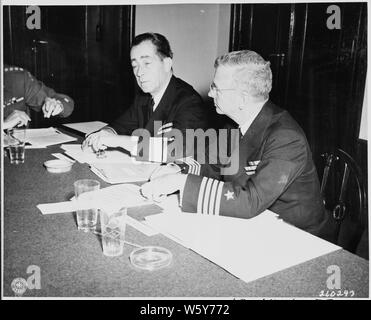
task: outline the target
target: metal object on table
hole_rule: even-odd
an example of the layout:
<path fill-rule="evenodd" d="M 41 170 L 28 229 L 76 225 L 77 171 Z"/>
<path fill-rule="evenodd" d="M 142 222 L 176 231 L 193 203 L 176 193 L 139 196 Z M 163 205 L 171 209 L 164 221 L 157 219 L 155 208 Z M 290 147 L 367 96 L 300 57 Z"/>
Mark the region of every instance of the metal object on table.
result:
<path fill-rule="evenodd" d="M 106 149 L 99 149 L 96 153 L 97 158 L 99 159 L 103 159 L 107 157 L 105 150 Z"/>

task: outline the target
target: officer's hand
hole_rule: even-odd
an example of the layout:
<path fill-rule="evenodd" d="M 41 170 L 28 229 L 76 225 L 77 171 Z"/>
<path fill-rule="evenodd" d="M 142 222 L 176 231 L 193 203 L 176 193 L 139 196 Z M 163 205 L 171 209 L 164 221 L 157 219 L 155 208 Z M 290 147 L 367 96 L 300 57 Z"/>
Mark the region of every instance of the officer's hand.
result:
<path fill-rule="evenodd" d="M 86 137 L 86 138 L 82 144 L 82 150 L 85 151 L 89 149 L 89 147 L 95 152 L 99 150 L 106 149 L 107 145 L 104 143 L 108 143 L 102 138 L 111 138 L 116 136 L 112 131 L 103 129 L 102 130 L 92 133 Z"/>
<path fill-rule="evenodd" d="M 8 129 L 12 128 L 16 126 L 20 126 L 27 125 L 30 120 L 31 122 L 31 120 L 27 114 L 23 111 L 18 110 L 14 110 L 4 121 L 4 124 L 3 129 Z"/>
<path fill-rule="evenodd" d="M 51 98 L 47 97 L 42 108 L 43 113 L 45 118 L 50 118 L 50 116 L 55 116 L 63 112 L 64 108 L 62 102 L 53 98 Z"/>
<path fill-rule="evenodd" d="M 151 175 L 149 180 L 154 180 L 160 178 L 160 177 L 170 175 L 179 173 L 181 170 L 181 168 L 177 165 L 173 163 L 167 163 L 169 164 L 159 166 L 156 170 L 153 171 Z"/>
<path fill-rule="evenodd" d="M 141 194 L 145 197 L 154 201 L 159 202 L 167 195 L 171 194 L 179 190 L 183 190 L 187 177 L 188 176 L 184 174 L 178 173 L 176 174 L 168 175 L 160 177 L 142 185 L 141 190 Z"/>

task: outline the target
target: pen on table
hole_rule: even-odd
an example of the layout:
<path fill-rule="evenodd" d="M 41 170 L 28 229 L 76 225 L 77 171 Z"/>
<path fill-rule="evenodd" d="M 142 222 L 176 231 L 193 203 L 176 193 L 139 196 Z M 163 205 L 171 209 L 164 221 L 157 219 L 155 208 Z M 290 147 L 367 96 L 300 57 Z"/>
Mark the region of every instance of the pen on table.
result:
<path fill-rule="evenodd" d="M 106 156 L 105 149 L 100 149 L 96 152 L 94 153 L 96 153 L 96 157 L 99 159 L 106 158 L 107 154 Z"/>
<path fill-rule="evenodd" d="M 69 154 L 63 153 L 63 157 L 64 155 L 67 159 L 68 157 L 68 160 L 74 163 L 77 161 L 68 155 Z"/>

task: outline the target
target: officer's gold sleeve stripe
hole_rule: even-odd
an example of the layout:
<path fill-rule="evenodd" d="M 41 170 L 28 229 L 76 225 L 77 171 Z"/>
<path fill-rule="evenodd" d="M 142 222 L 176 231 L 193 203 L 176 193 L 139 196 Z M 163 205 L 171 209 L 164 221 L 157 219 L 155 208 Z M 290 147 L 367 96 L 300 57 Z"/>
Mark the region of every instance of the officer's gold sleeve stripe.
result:
<path fill-rule="evenodd" d="M 201 166 L 199 162 L 195 161 L 197 165 L 197 169 L 196 174 L 199 175 L 200 175 Z"/>
<path fill-rule="evenodd" d="M 196 175 L 200 175 L 201 167 L 200 163 L 195 160 L 191 157 L 185 157 L 187 158 L 178 159 L 178 161 L 181 161 L 188 165 L 188 173 L 190 173 Z"/>
<path fill-rule="evenodd" d="M 219 215 L 220 209 L 221 197 L 223 190 L 224 183 L 223 181 L 219 181 L 218 189 L 216 193 L 215 208 L 215 215 Z"/>
<path fill-rule="evenodd" d="M 194 169 L 193 170 L 195 175 L 197 175 L 197 166 L 195 162 L 193 160 L 193 167 Z"/>
<path fill-rule="evenodd" d="M 209 204 L 209 214 L 215 215 L 215 210 L 214 212 L 215 204 L 216 194 L 219 183 L 219 181 L 215 180 L 213 180 L 213 183 L 211 193 Z"/>
<path fill-rule="evenodd" d="M 214 179 L 209 179 L 211 180 L 210 189 L 209 195 L 207 201 L 207 209 L 205 213 L 211 215 L 213 214 L 212 208 L 214 201 L 213 192 L 214 188 L 217 183 L 218 182 Z"/>
<path fill-rule="evenodd" d="M 193 167 L 192 163 L 189 158 L 187 158 L 183 161 L 188 165 L 189 169 L 188 172 L 192 174 L 193 174 Z"/>
<path fill-rule="evenodd" d="M 177 160 L 181 161 L 187 165 L 187 173 L 193 174 L 192 173 L 192 164 L 190 160 L 190 157 L 185 157 L 187 158 L 182 158 Z"/>
<path fill-rule="evenodd" d="M 205 193 L 204 197 L 202 213 L 208 214 L 208 206 L 210 197 L 211 187 L 213 180 L 214 179 L 208 179 L 206 183 Z"/>
<path fill-rule="evenodd" d="M 198 175 L 200 175 L 200 167 L 201 169 L 200 163 L 195 160 L 192 158 L 190 158 L 191 163 L 192 161 L 193 167 L 194 169 L 193 174 Z"/>
<path fill-rule="evenodd" d="M 197 210 L 198 213 L 202 213 L 202 204 L 206 182 L 208 178 L 206 178 L 204 177 L 201 182 L 200 189 L 198 197 Z"/>
<path fill-rule="evenodd" d="M 192 174 L 195 174 L 195 166 L 193 162 L 191 160 L 190 164 L 192 172 Z"/>
<path fill-rule="evenodd" d="M 200 165 L 196 160 L 192 159 L 193 162 L 195 167 L 195 173 L 193 174 L 198 175 L 199 175 L 199 169 Z"/>

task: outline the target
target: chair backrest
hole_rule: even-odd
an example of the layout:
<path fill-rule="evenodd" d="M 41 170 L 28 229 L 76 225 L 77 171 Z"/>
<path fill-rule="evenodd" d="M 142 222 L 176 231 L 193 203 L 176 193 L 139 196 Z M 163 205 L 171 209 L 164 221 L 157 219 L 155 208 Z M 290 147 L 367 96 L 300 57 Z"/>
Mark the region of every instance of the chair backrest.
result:
<path fill-rule="evenodd" d="M 325 164 L 321 184 L 321 191 L 327 213 L 331 216 L 329 218 L 333 234 L 329 240 L 354 253 L 358 243 L 367 224 L 367 197 L 364 184 L 364 180 L 360 168 L 352 157 L 347 153 L 339 148 L 331 152 L 321 155 L 325 160 Z"/>

